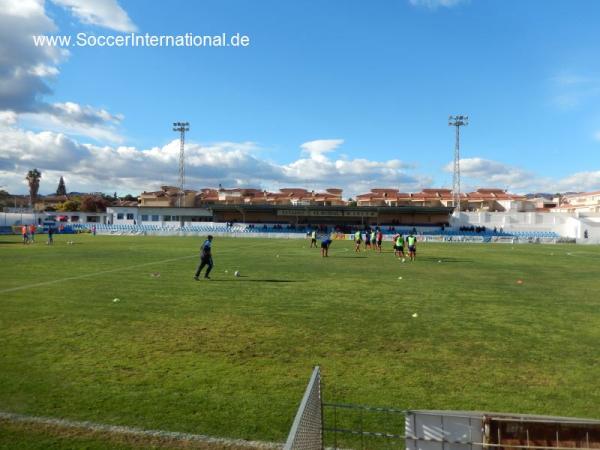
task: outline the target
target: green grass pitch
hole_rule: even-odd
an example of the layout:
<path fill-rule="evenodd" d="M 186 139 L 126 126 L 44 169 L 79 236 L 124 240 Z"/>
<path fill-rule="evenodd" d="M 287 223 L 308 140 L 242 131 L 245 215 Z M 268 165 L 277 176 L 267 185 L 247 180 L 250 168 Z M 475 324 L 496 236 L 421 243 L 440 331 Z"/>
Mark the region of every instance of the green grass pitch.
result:
<path fill-rule="evenodd" d="M 329 259 L 320 258 L 319 249 L 308 249 L 309 240 L 215 239 L 213 281 L 193 281 L 201 237 L 132 237 L 76 235 L 55 237 L 55 246 L 44 246 L 45 236 L 38 236 L 35 245 L 23 246 L 17 237 L 0 237 L 0 411 L 211 435 L 282 442 L 287 433 L 314 364 L 322 365 L 325 401 L 425 409 L 457 409 L 600 417 L 600 247 L 545 245 L 420 244 L 417 263 L 402 263 L 393 257 L 387 242 L 384 253 L 354 253 L 351 242 L 333 241 Z M 21 433 L 0 424 L 0 437 Z"/>

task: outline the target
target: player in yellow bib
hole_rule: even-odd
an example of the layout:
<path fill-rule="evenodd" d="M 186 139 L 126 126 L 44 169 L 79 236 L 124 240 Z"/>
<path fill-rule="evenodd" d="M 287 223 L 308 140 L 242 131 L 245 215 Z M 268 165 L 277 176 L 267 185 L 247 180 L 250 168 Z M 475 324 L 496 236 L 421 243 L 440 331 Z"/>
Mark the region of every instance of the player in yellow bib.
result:
<path fill-rule="evenodd" d="M 355 252 L 360 252 L 361 238 L 361 234 L 360 230 L 357 230 L 354 234 L 355 248 Z"/>
<path fill-rule="evenodd" d="M 311 233 L 311 241 L 310 248 L 317 248 L 317 235 L 316 230 L 312 229 L 314 230 Z"/>
<path fill-rule="evenodd" d="M 398 258 L 402 257 L 402 259 L 405 255 L 404 254 L 404 249 L 405 241 L 404 237 L 401 233 L 396 236 L 396 237 L 394 245 L 395 254 Z"/>
<path fill-rule="evenodd" d="M 413 261 L 416 259 L 416 248 L 417 240 L 416 236 L 414 236 L 412 232 L 411 232 L 407 238 L 408 247 L 410 260 Z"/>

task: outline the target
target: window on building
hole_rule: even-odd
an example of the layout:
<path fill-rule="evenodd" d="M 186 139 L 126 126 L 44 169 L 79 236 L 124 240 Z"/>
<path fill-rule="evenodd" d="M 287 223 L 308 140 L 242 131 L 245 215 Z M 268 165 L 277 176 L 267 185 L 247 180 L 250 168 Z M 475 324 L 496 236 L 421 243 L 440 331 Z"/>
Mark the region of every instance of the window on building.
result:
<path fill-rule="evenodd" d="M 152 221 L 156 221 L 155 222 L 160 220 L 159 217 L 159 215 L 152 215 Z"/>
<path fill-rule="evenodd" d="M 118 213 L 117 216 L 117 220 L 122 220 L 124 216 L 124 214 L 122 213 Z"/>
<path fill-rule="evenodd" d="M 71 216 L 71 217 L 70 221 L 73 222 L 79 222 L 79 216 Z"/>
<path fill-rule="evenodd" d="M 127 213 L 126 217 L 128 221 L 129 220 L 133 220 L 134 218 L 134 214 L 132 213 Z"/>
<path fill-rule="evenodd" d="M 148 215 L 142 215 L 141 218 L 142 221 L 148 221 Z"/>

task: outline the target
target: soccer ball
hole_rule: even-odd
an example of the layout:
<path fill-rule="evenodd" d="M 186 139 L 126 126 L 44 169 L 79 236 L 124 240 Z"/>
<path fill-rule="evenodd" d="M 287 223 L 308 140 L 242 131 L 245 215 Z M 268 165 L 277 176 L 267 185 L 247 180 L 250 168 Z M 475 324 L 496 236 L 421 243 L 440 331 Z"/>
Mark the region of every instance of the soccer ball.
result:
<path fill-rule="evenodd" d="M 412 316 L 413 318 L 417 318 L 418 317 L 418 313 L 413 313 Z"/>
<path fill-rule="evenodd" d="M 239 271 L 235 271 L 234 276 L 236 277 L 240 277 L 240 273 Z"/>

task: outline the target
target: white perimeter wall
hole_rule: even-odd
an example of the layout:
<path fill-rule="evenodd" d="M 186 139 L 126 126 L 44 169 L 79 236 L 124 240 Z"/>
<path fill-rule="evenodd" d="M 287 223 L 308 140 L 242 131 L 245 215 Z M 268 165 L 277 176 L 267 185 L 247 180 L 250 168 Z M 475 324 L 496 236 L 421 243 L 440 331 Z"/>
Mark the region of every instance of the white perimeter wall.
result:
<path fill-rule="evenodd" d="M 578 243 L 585 243 L 596 244 L 600 243 L 600 214 L 583 214 L 575 215 L 567 213 L 541 212 L 461 212 L 459 216 L 454 216 L 451 223 L 452 227 L 457 228 L 461 226 L 484 226 L 489 229 L 497 228 L 506 231 L 540 231 L 555 232 L 562 237 L 576 239 Z M 588 236 L 587 240 L 584 236 L 586 229 Z"/>

